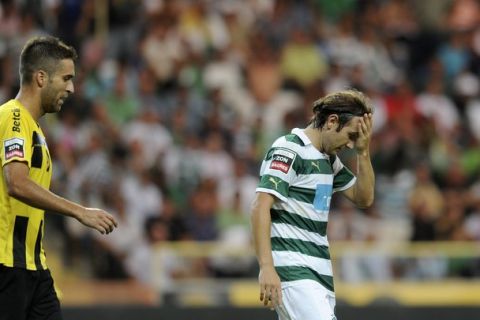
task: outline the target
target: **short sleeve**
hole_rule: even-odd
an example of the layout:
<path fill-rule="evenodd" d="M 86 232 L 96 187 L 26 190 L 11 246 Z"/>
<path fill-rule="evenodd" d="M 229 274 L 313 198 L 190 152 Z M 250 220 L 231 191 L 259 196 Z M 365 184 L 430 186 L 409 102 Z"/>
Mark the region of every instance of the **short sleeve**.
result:
<path fill-rule="evenodd" d="M 28 124 L 28 120 L 23 117 L 29 116 L 24 114 L 26 112 L 18 108 L 11 108 L 0 113 L 0 132 L 1 146 L 2 146 L 0 155 L 2 167 L 8 163 L 15 161 L 26 162 L 30 168 L 31 151 L 32 151 L 30 126 Z"/>
<path fill-rule="evenodd" d="M 269 193 L 284 201 L 287 201 L 289 188 L 296 176 L 295 170 L 293 169 L 293 165 L 297 156 L 295 152 L 289 149 L 280 147 L 272 147 L 267 154 L 267 155 L 262 163 L 262 167 L 260 171 L 260 181 L 256 191 Z"/>
<path fill-rule="evenodd" d="M 340 158 L 337 155 L 333 163 L 334 178 L 333 181 L 333 192 L 343 191 L 349 188 L 355 184 L 356 178 L 352 171 L 341 162 Z"/>

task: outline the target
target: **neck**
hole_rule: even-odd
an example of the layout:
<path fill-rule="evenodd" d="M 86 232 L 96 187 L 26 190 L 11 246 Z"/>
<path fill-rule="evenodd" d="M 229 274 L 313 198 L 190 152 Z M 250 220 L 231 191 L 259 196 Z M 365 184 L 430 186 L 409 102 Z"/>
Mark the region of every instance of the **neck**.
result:
<path fill-rule="evenodd" d="M 27 109 L 34 119 L 37 122 L 44 113 L 41 108 L 40 97 L 40 93 L 30 88 L 22 85 L 15 99 L 17 100 Z"/>
<path fill-rule="evenodd" d="M 310 124 L 304 131 L 304 132 L 311 141 L 314 147 L 320 151 L 320 152 L 324 152 L 322 135 L 322 131 L 320 129 L 316 128 L 313 127 L 313 124 Z"/>

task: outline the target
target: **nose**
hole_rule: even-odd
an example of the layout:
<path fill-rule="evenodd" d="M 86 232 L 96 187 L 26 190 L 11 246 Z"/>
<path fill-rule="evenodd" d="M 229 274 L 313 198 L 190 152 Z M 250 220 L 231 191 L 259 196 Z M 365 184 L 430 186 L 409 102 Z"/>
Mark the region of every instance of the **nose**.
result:
<path fill-rule="evenodd" d="M 74 86 L 72 81 L 70 81 L 67 86 L 66 91 L 70 94 L 74 93 Z"/>

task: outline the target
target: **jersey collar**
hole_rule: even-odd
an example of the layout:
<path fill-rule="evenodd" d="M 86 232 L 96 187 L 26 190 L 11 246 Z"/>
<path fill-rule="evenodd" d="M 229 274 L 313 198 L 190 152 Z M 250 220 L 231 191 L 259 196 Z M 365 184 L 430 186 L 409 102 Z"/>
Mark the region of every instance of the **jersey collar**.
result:
<path fill-rule="evenodd" d="M 294 128 L 291 132 L 291 133 L 296 135 L 301 139 L 305 146 L 306 145 L 312 144 L 311 140 L 310 140 L 304 132 L 304 129 L 296 128 Z"/>

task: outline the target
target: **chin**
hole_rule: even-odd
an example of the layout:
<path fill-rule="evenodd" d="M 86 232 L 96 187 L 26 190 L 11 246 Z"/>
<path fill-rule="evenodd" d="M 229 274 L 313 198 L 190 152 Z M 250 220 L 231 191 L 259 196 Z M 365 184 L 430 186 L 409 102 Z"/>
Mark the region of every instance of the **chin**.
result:
<path fill-rule="evenodd" d="M 56 105 L 58 106 L 54 106 L 47 111 L 46 113 L 57 113 L 61 110 L 62 106 L 60 105 Z"/>
<path fill-rule="evenodd" d="M 62 109 L 63 105 L 63 103 L 61 104 L 57 104 L 53 109 L 52 107 L 52 112 L 58 112 Z"/>

